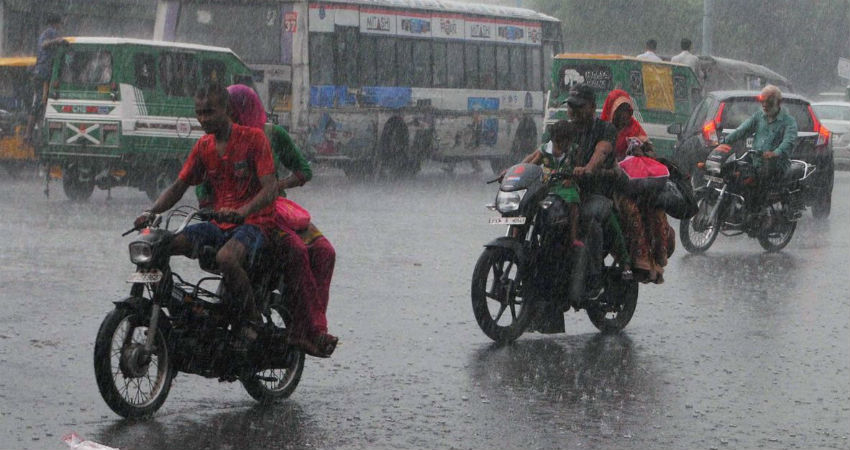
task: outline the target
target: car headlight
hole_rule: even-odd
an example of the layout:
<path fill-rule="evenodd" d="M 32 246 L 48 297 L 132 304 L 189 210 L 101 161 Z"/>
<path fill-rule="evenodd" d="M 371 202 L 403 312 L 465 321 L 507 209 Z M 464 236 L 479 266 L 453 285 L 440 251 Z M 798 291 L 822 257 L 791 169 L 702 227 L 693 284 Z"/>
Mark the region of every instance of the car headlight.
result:
<path fill-rule="evenodd" d="M 137 241 L 129 244 L 129 248 L 130 258 L 131 262 L 135 264 L 144 264 L 150 262 L 152 258 L 152 247 L 149 243 L 145 242 Z"/>
<path fill-rule="evenodd" d="M 526 192 L 526 189 L 509 192 L 500 191 L 497 195 L 496 202 L 496 208 L 499 212 L 504 213 L 512 212 L 518 210 L 520 203 Z"/>

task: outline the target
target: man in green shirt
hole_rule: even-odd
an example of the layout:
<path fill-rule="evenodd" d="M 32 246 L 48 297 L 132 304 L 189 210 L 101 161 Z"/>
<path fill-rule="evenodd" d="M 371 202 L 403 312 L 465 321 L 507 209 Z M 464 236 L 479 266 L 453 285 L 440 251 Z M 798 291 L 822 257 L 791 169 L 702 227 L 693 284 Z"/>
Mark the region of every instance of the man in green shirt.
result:
<path fill-rule="evenodd" d="M 757 99 L 761 102 L 762 109 L 754 114 L 724 139 L 724 143 L 730 144 L 753 135 L 752 150 L 758 153 L 752 157 L 753 166 L 757 169 L 757 185 L 750 203 L 751 211 L 757 211 L 769 189 L 771 182 L 782 176 L 789 166 L 789 156 L 794 147 L 797 137 L 797 124 L 794 118 L 781 108 L 782 93 L 776 86 L 766 85 Z"/>

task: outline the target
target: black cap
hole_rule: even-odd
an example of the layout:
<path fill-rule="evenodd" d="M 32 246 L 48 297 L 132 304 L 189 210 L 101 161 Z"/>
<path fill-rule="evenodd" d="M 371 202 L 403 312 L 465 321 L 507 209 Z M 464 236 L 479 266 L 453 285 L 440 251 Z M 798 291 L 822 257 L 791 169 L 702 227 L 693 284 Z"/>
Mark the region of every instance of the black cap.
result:
<path fill-rule="evenodd" d="M 570 94 L 566 102 L 569 106 L 580 107 L 585 106 L 588 104 L 595 104 L 596 99 L 595 96 L 595 92 L 593 88 L 585 84 L 579 84 L 570 89 Z"/>

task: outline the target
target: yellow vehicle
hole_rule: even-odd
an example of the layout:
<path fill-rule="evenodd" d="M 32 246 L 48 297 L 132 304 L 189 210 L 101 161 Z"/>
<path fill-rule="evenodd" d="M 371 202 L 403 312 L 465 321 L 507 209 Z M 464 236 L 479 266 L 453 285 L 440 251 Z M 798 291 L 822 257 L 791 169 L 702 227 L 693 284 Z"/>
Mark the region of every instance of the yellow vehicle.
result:
<path fill-rule="evenodd" d="M 12 177 L 19 174 L 26 168 L 38 165 L 33 146 L 25 142 L 24 137 L 28 117 L 29 103 L 32 97 L 32 89 L 30 79 L 30 72 L 36 61 L 36 57 L 6 57 L 0 59 L 0 163 Z"/>

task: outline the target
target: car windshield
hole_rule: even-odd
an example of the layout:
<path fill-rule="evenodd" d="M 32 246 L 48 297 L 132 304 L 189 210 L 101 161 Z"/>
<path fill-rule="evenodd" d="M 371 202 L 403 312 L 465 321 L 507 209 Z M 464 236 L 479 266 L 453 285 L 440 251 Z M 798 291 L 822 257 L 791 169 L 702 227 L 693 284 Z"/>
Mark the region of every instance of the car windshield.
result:
<path fill-rule="evenodd" d="M 850 106 L 832 105 L 813 105 L 812 107 L 819 119 L 826 120 L 841 120 L 850 121 Z"/>
<path fill-rule="evenodd" d="M 733 129 L 739 126 L 761 108 L 761 104 L 753 97 L 751 98 L 735 98 L 726 100 L 721 121 L 721 128 L 726 129 Z M 784 110 L 796 120 L 798 127 L 798 132 L 810 132 L 814 130 L 814 124 L 808 110 L 808 106 L 805 102 L 793 100 L 783 100 L 781 107 Z"/>

